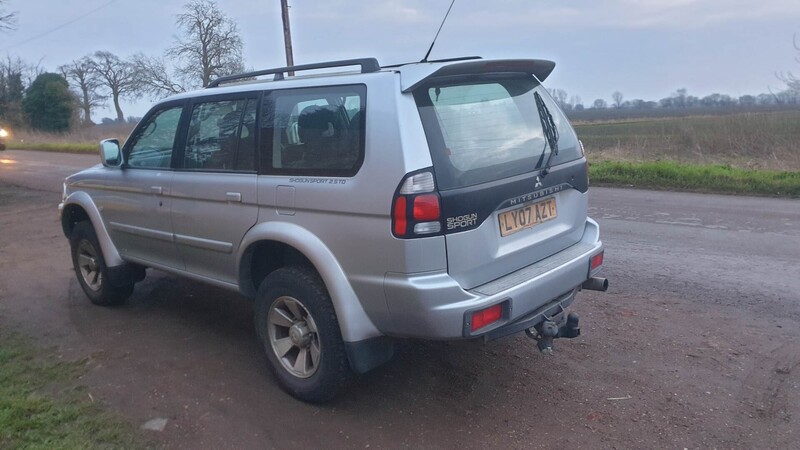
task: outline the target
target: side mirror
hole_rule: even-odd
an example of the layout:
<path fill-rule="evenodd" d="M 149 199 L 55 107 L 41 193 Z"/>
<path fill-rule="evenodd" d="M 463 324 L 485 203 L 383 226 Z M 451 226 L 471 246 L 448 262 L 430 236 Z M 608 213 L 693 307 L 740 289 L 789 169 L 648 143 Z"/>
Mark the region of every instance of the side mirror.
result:
<path fill-rule="evenodd" d="M 120 167 L 122 164 L 122 154 L 118 139 L 108 139 L 100 142 L 100 153 L 102 164 L 107 167 Z"/>

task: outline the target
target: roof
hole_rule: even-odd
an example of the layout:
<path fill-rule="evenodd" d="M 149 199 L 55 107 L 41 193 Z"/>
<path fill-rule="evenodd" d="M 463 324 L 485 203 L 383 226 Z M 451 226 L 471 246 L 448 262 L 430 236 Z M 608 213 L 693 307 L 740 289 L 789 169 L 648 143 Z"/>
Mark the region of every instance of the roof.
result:
<path fill-rule="evenodd" d="M 215 81 L 206 89 L 178 94 L 163 100 L 167 101 L 194 97 L 203 94 L 221 94 L 251 90 L 257 84 L 283 83 L 292 84 L 305 80 L 358 75 L 369 76 L 376 73 L 399 73 L 402 92 L 406 93 L 434 78 L 458 75 L 486 73 L 526 73 L 534 76 L 541 82 L 547 78 L 555 67 L 555 63 L 547 60 L 533 59 L 482 59 L 475 57 L 436 61 L 411 63 L 393 66 L 380 67 L 375 58 L 365 58 L 269 69 L 221 78 Z M 322 69 L 349 66 L 360 66 L 360 71 L 351 70 L 339 72 L 286 77 L 285 73 L 297 71 Z M 255 79 L 255 76 L 274 75 L 273 80 Z M 312 84 L 316 86 L 322 84 L 318 81 Z"/>

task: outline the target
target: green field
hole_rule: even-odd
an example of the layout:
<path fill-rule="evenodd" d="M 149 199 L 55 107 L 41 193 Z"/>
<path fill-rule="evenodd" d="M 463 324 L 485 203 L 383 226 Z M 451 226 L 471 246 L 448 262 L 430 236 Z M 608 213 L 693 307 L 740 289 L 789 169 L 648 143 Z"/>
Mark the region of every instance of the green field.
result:
<path fill-rule="evenodd" d="M 779 112 L 737 114 L 722 116 L 708 116 L 594 123 L 576 123 L 575 128 L 586 149 L 588 156 L 592 162 L 607 161 L 648 162 L 664 160 L 692 164 L 721 164 L 748 169 L 767 169 L 800 171 L 800 111 L 783 111 Z"/>

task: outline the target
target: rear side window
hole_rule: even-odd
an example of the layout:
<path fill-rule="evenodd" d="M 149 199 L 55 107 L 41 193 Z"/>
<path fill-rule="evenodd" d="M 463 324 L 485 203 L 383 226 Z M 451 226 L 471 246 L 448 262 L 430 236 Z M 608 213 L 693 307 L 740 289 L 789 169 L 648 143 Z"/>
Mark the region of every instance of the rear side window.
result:
<path fill-rule="evenodd" d="M 304 175 L 313 176 L 353 176 L 363 163 L 364 149 L 366 87 L 361 85 L 272 91 L 264 99 L 261 125 L 262 159 L 262 172 L 270 174 Z"/>
<path fill-rule="evenodd" d="M 255 126 L 255 99 L 238 99 L 221 101 L 198 103 L 193 106 L 187 135 L 183 165 L 183 169 L 234 171 L 254 171 Z"/>
<path fill-rule="evenodd" d="M 153 114 L 131 139 L 132 144 L 127 159 L 127 166 L 134 168 L 169 168 L 171 164 L 172 153 L 183 108 L 179 106 L 164 109 Z"/>
<path fill-rule="evenodd" d="M 566 118 L 541 85 L 534 78 L 522 77 L 487 81 L 429 85 L 414 92 L 434 163 L 439 188 L 445 190 L 488 182 L 536 170 L 549 153 L 533 94 L 538 91 L 549 108 L 559 132 L 559 153 L 552 159 L 552 166 L 581 158 L 578 140 Z"/>

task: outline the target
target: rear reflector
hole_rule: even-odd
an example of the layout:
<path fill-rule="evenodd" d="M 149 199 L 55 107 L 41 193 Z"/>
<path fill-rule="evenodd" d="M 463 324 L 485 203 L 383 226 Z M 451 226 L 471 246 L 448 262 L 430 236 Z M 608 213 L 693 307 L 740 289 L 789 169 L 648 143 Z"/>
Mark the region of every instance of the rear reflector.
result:
<path fill-rule="evenodd" d="M 594 270 L 598 268 L 603 264 L 604 256 L 604 252 L 602 252 L 592 257 L 590 270 Z"/>
<path fill-rule="evenodd" d="M 502 316 L 502 307 L 500 303 L 486 309 L 473 313 L 471 323 L 471 327 L 472 333 L 476 331 L 500 320 Z"/>

